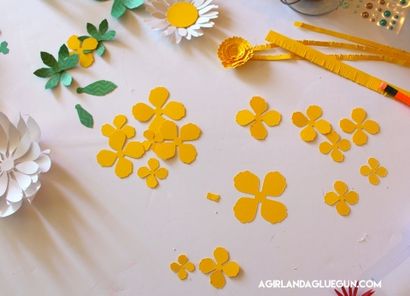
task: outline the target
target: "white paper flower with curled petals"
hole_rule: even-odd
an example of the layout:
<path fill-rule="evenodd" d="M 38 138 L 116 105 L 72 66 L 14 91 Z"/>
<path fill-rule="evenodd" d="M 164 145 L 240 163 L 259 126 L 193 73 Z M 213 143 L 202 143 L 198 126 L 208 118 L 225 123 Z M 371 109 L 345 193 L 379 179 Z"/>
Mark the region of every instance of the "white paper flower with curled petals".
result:
<path fill-rule="evenodd" d="M 40 129 L 36 122 L 29 116 L 25 121 L 21 116 L 17 126 L 13 125 L 5 115 L 0 112 L 0 217 L 6 217 L 15 213 L 21 206 L 25 198 L 31 202 L 41 186 L 39 175 L 48 171 L 51 166 L 51 160 L 49 156 L 49 150 L 42 151 L 39 144 L 40 134 Z"/>
<path fill-rule="evenodd" d="M 194 37 L 199 37 L 203 35 L 202 28 L 210 28 L 214 26 L 214 24 L 211 20 L 216 19 L 218 16 L 217 5 L 212 4 L 213 0 L 147 0 L 145 3 L 146 10 L 151 14 L 152 19 L 147 22 L 156 30 L 162 31 L 165 36 L 169 36 L 172 40 L 178 44 L 183 38 L 190 40 Z"/>

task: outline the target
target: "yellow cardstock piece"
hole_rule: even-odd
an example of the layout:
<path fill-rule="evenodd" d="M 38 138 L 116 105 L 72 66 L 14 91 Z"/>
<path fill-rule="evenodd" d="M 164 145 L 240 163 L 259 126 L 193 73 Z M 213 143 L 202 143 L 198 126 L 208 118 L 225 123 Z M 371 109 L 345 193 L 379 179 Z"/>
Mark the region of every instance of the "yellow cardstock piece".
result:
<path fill-rule="evenodd" d="M 230 257 L 229 253 L 225 248 L 221 247 L 217 247 L 214 251 L 214 259 L 210 258 L 205 258 L 200 261 L 199 268 L 200 271 L 205 274 L 210 274 L 210 281 L 211 285 L 218 289 L 222 289 L 226 284 L 225 275 L 231 278 L 235 277 L 239 274 L 240 270 L 240 266 L 235 261 L 230 261 Z"/>
<path fill-rule="evenodd" d="M 379 161 L 375 158 L 369 158 L 368 161 L 368 165 L 363 165 L 360 169 L 360 174 L 363 176 L 368 177 L 369 182 L 373 185 L 378 185 L 380 182 L 380 178 L 384 178 L 388 175 L 388 171 L 385 167 L 381 166 Z"/>
<path fill-rule="evenodd" d="M 156 188 L 159 184 L 158 180 L 163 180 L 167 178 L 168 176 L 168 170 L 165 168 L 160 167 L 160 164 L 158 160 L 154 158 L 152 158 L 148 160 L 148 166 L 144 166 L 140 168 L 139 169 L 137 173 L 139 177 L 146 180 L 146 185 L 152 189 Z"/>
<path fill-rule="evenodd" d="M 189 143 L 190 142 L 199 139 L 201 132 L 200 128 L 196 125 L 192 123 L 187 124 L 183 126 L 179 129 L 175 123 L 171 121 L 164 121 L 159 130 L 162 139 L 164 139 L 164 142 L 156 144 L 154 151 L 160 159 L 166 160 L 170 159 L 174 157 L 178 154 L 179 158 L 183 163 L 187 164 L 191 164 L 195 160 L 197 156 L 197 152 L 195 146 Z"/>
<path fill-rule="evenodd" d="M 292 121 L 294 125 L 300 128 L 303 128 L 300 134 L 302 140 L 306 142 L 310 142 L 314 141 L 317 137 L 317 131 L 324 135 L 331 133 L 333 129 L 331 124 L 327 121 L 321 118 L 323 114 L 321 107 L 314 105 L 312 105 L 307 108 L 306 115 L 301 112 L 294 112 L 292 116 Z"/>
<path fill-rule="evenodd" d="M 322 142 L 319 147 L 319 149 L 321 153 L 326 155 L 330 154 L 330 155 L 335 162 L 343 162 L 345 158 L 343 152 L 347 152 L 351 147 L 350 141 L 341 138 L 339 134 L 335 131 L 332 131 L 331 133 L 326 136 L 328 140 L 328 142 Z"/>
<path fill-rule="evenodd" d="M 135 128 L 129 125 L 127 125 L 128 120 L 126 116 L 121 114 L 120 114 L 115 117 L 113 121 L 113 125 L 107 123 L 102 126 L 101 131 L 103 135 L 109 138 L 115 133 L 118 132 L 124 133 L 127 139 L 130 139 L 136 136 L 136 132 Z"/>
<path fill-rule="evenodd" d="M 96 49 L 98 45 L 98 41 L 95 38 L 89 37 L 81 41 L 78 36 L 74 35 L 73 35 L 67 40 L 67 45 L 69 49 L 73 50 L 74 53 L 78 54 L 79 58 L 79 62 L 81 66 L 86 68 L 91 66 L 94 62 L 94 59 L 93 52 L 87 53 L 84 52 L 91 51 L 92 51 Z"/>
<path fill-rule="evenodd" d="M 134 116 L 138 121 L 143 122 L 153 121 L 149 124 L 149 129 L 154 131 L 158 131 L 162 123 L 166 120 L 164 116 L 170 119 L 177 121 L 185 117 L 186 113 L 185 107 L 182 103 L 173 101 L 167 102 L 169 96 L 169 92 L 166 88 L 162 87 L 157 87 L 152 89 L 149 96 L 149 100 L 153 107 L 150 106 L 144 103 L 138 103 L 134 105 L 132 111 Z"/>
<path fill-rule="evenodd" d="M 267 198 L 270 197 L 278 197 L 282 195 L 285 190 L 287 185 L 285 177 L 279 172 L 269 172 L 265 177 L 262 187 L 260 187 L 260 182 L 258 177 L 249 171 L 244 171 L 236 175 L 234 179 L 234 187 L 240 192 L 249 195 L 249 197 L 242 197 L 238 199 L 233 209 L 236 218 L 242 223 L 250 223 L 255 219 L 260 203 L 261 205 L 261 216 L 267 221 L 273 224 L 281 222 L 287 217 L 287 208 L 283 203 Z"/>
<path fill-rule="evenodd" d="M 207 199 L 208 199 L 215 202 L 219 202 L 221 197 L 220 196 L 220 195 L 212 193 L 208 193 L 207 195 Z"/>
<path fill-rule="evenodd" d="M 250 104 L 251 108 L 253 109 L 254 113 L 250 111 L 245 109 L 238 112 L 236 116 L 236 121 L 239 125 L 244 126 L 250 126 L 250 130 L 251 134 L 255 139 L 259 140 L 263 140 L 267 137 L 268 133 L 264 124 L 265 124 L 271 127 L 279 125 L 281 121 L 281 114 L 275 110 L 268 110 L 269 107 L 267 102 L 263 98 L 255 96 L 251 99 Z"/>
<path fill-rule="evenodd" d="M 350 209 L 349 205 L 354 205 L 358 203 L 359 197 L 358 193 L 354 191 L 350 191 L 346 183 L 342 181 L 336 181 L 334 184 L 334 188 L 335 192 L 328 192 L 324 197 L 324 202 L 330 206 L 335 206 L 338 213 L 342 216 L 348 216 L 350 213 Z"/>
<path fill-rule="evenodd" d="M 368 142 L 368 137 L 366 132 L 372 135 L 378 134 L 380 131 L 380 127 L 378 123 L 373 120 L 367 119 L 367 112 L 362 108 L 355 108 L 352 112 L 352 120 L 344 118 L 340 121 L 340 125 L 341 129 L 345 132 L 353 135 L 352 141 L 358 146 L 362 146 Z"/>
<path fill-rule="evenodd" d="M 127 139 L 126 135 L 122 132 L 116 130 L 109 138 L 109 145 L 113 150 L 101 150 L 97 155 L 97 162 L 103 167 L 112 167 L 115 163 L 115 173 L 119 178 L 123 178 L 127 177 L 132 174 L 133 170 L 133 163 L 125 157 L 136 159 L 141 158 L 145 154 L 145 150 L 143 146 L 140 142 L 130 142 L 126 143 Z"/>
<path fill-rule="evenodd" d="M 195 271 L 195 265 L 191 262 L 190 262 L 186 254 L 182 254 L 178 256 L 177 262 L 173 262 L 170 264 L 170 268 L 173 272 L 177 274 L 178 278 L 183 281 L 187 279 L 188 277 L 188 272 L 192 273 L 193 272 Z"/>

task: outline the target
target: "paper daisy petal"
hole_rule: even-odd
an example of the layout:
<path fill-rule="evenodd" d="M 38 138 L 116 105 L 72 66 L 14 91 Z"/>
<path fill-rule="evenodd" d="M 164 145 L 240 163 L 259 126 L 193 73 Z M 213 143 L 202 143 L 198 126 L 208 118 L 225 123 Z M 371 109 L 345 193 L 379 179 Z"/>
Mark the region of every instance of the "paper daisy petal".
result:
<path fill-rule="evenodd" d="M 39 179 L 39 175 L 48 171 L 51 165 L 51 161 L 47 150 L 42 152 L 39 145 L 40 133 L 40 129 L 36 122 L 30 117 L 24 120 L 21 116 L 17 126 L 14 126 L 4 114 L 0 112 L 0 217 L 5 217 L 14 214 L 21 206 L 24 198 L 31 202 L 41 185 Z"/>

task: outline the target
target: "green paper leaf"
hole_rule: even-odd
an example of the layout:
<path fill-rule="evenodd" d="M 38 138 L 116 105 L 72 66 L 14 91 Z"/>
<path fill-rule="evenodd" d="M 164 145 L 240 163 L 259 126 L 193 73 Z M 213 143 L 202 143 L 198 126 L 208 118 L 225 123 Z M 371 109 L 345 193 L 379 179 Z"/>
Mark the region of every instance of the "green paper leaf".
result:
<path fill-rule="evenodd" d="M 108 28 L 108 22 L 105 18 L 99 25 L 99 30 L 100 34 L 105 34 L 107 32 Z"/>
<path fill-rule="evenodd" d="M 68 57 L 69 55 L 69 51 L 66 45 L 64 43 L 60 48 L 58 54 L 58 60 L 60 61 Z"/>
<path fill-rule="evenodd" d="M 41 58 L 44 64 L 48 66 L 53 68 L 54 67 L 58 67 L 58 64 L 56 59 L 50 54 L 46 52 L 40 52 Z"/>
<path fill-rule="evenodd" d="M 51 77 L 55 72 L 54 73 L 53 69 L 49 68 L 39 68 L 41 69 L 37 69 L 33 74 L 37 76 L 38 77 L 44 78 Z"/>
<path fill-rule="evenodd" d="M 0 52 L 5 55 L 7 55 L 9 53 L 8 42 L 6 41 L 4 41 L 0 43 Z"/>
<path fill-rule="evenodd" d="M 110 31 L 109 31 L 100 36 L 99 40 L 102 41 L 110 41 L 114 39 L 116 35 L 116 32 L 112 30 Z"/>
<path fill-rule="evenodd" d="M 126 11 L 127 10 L 125 6 L 123 5 L 121 0 L 114 0 L 113 7 L 112 5 L 111 15 L 117 19 L 124 15 L 124 14 Z"/>
<path fill-rule="evenodd" d="M 74 68 L 78 63 L 79 61 L 79 56 L 76 54 L 74 54 L 70 56 L 61 61 L 60 62 L 60 71 L 62 71 Z"/>
<path fill-rule="evenodd" d="M 60 74 L 54 74 L 47 82 L 45 86 L 46 89 L 51 89 L 55 88 L 58 84 L 60 80 Z"/>
<path fill-rule="evenodd" d="M 100 42 L 96 50 L 95 51 L 99 56 L 103 56 L 105 52 L 106 49 L 103 43 L 101 42 Z"/>
<path fill-rule="evenodd" d="M 122 0 L 123 5 L 127 7 L 129 9 L 134 9 L 144 4 L 144 0 Z"/>
<path fill-rule="evenodd" d="M 81 123 L 86 127 L 91 128 L 93 128 L 94 124 L 93 116 L 79 104 L 78 103 L 75 107 L 77 111 L 77 113 Z"/>
<path fill-rule="evenodd" d="M 118 87 L 112 82 L 104 80 L 99 80 L 83 88 L 79 87 L 78 89 L 77 87 L 77 93 L 84 93 L 96 96 L 104 96 L 112 91 Z"/>
<path fill-rule="evenodd" d="M 61 74 L 60 81 L 63 85 L 67 87 L 71 85 L 72 83 L 73 78 L 72 78 L 71 74 L 68 73 L 68 72 L 64 72 Z"/>
<path fill-rule="evenodd" d="M 92 36 L 96 35 L 98 34 L 98 30 L 97 29 L 93 24 L 89 23 L 87 23 L 86 28 L 87 28 L 87 32 Z"/>

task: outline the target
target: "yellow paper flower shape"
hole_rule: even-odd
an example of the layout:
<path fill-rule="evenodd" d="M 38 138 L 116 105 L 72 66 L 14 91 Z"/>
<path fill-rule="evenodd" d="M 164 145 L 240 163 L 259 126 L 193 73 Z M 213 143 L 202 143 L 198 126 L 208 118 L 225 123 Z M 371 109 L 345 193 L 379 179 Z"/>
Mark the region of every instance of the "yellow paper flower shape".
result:
<path fill-rule="evenodd" d="M 329 134 L 332 130 L 331 124 L 327 121 L 321 118 L 323 114 L 321 107 L 314 105 L 307 107 L 306 116 L 301 112 L 294 112 L 292 116 L 292 121 L 294 125 L 298 127 L 304 129 L 300 133 L 301 138 L 306 142 L 310 142 L 314 141 L 317 137 L 317 131 L 322 134 L 325 135 Z"/>
<path fill-rule="evenodd" d="M 248 223 L 253 221 L 258 211 L 259 204 L 261 204 L 261 214 L 264 219 L 272 224 L 282 222 L 287 216 L 287 209 L 285 205 L 279 202 L 266 198 L 269 197 L 280 197 L 285 190 L 287 185 L 286 180 L 280 172 L 269 172 L 265 177 L 262 188 L 260 188 L 260 182 L 258 177 L 249 171 L 244 171 L 235 176 L 234 181 L 235 188 L 240 192 L 252 195 L 252 197 L 242 197 L 238 199 L 233 209 L 236 218 L 242 223 Z"/>
<path fill-rule="evenodd" d="M 268 110 L 268 104 L 263 98 L 255 96 L 251 99 L 250 104 L 251 107 L 255 113 L 255 114 L 248 110 L 242 110 L 237 113 L 236 117 L 236 121 L 239 125 L 244 126 L 250 125 L 250 130 L 251 134 L 255 139 L 259 140 L 263 140 L 267 137 L 268 133 L 263 123 L 271 127 L 279 125 L 281 121 L 281 114 L 274 110 Z"/>
<path fill-rule="evenodd" d="M 68 47 L 76 53 L 79 57 L 79 62 L 81 66 L 86 68 L 92 65 L 94 61 L 94 57 L 92 52 L 88 52 L 86 51 L 91 51 L 96 49 L 98 45 L 98 41 L 95 38 L 89 37 L 81 41 L 78 36 L 74 35 L 73 35 L 68 39 L 67 43 Z"/>
<path fill-rule="evenodd" d="M 140 167 L 137 173 L 140 178 L 145 179 L 146 179 L 146 182 L 147 186 L 153 189 L 157 187 L 159 184 L 158 179 L 163 180 L 167 178 L 168 176 L 168 170 L 165 168 L 160 167 L 160 164 L 158 160 L 154 158 L 152 158 L 148 160 L 148 167 Z"/>
<path fill-rule="evenodd" d="M 343 162 L 344 160 L 344 156 L 343 152 L 350 150 L 351 146 L 350 141 L 346 139 L 342 139 L 338 133 L 334 131 L 331 132 L 331 133 L 327 135 L 327 140 L 328 138 L 329 142 L 322 142 L 319 147 L 321 153 L 326 155 L 330 154 L 330 155 L 334 161 L 339 162 Z"/>
<path fill-rule="evenodd" d="M 224 40 L 220 45 L 218 49 L 218 56 L 222 64 L 226 68 L 235 68 L 245 64 L 248 61 L 254 56 L 254 50 L 251 44 L 246 40 L 240 37 L 233 37 Z"/>
<path fill-rule="evenodd" d="M 347 133 L 352 134 L 353 132 L 353 136 L 352 140 L 356 145 L 361 146 L 367 143 L 368 139 L 366 132 L 372 135 L 378 134 L 380 131 L 380 127 L 378 123 L 373 120 L 367 119 L 367 112 L 362 108 L 354 108 L 351 114 L 353 121 L 345 118 L 340 121 L 340 126 L 343 131 Z"/>
<path fill-rule="evenodd" d="M 195 265 L 191 262 L 190 262 L 188 258 L 185 254 L 182 254 L 178 256 L 178 258 L 177 262 L 173 262 L 170 264 L 170 268 L 173 272 L 177 274 L 178 278 L 181 280 L 186 280 L 188 276 L 188 272 L 194 272 L 195 270 Z"/>
<path fill-rule="evenodd" d="M 145 122 L 150 121 L 152 118 L 153 120 L 148 128 L 156 132 L 165 120 L 162 116 L 165 116 L 173 120 L 179 120 L 185 117 L 186 111 L 184 106 L 182 103 L 173 101 L 166 103 L 169 97 L 169 93 L 167 89 L 163 87 L 159 87 L 152 89 L 149 96 L 149 100 L 153 107 L 150 106 L 144 103 L 138 103 L 134 106 L 132 111 L 135 118 L 141 122 Z"/>
<path fill-rule="evenodd" d="M 360 168 L 360 172 L 362 176 L 364 176 L 368 177 L 369 182 L 374 185 L 378 185 L 380 182 L 380 177 L 385 177 L 389 174 L 386 168 L 380 165 L 380 162 L 375 158 L 370 158 L 369 157 L 368 162 L 369 165 L 364 165 Z"/>
<path fill-rule="evenodd" d="M 335 206 L 336 204 L 336 209 L 339 214 L 343 216 L 348 216 L 350 213 L 350 208 L 348 204 L 353 205 L 357 204 L 359 200 L 359 196 L 357 192 L 353 191 L 349 191 L 347 184 L 341 181 L 335 181 L 334 186 L 335 192 L 327 192 L 324 198 L 325 203 L 331 206 Z"/>
<path fill-rule="evenodd" d="M 118 132 L 123 133 L 126 137 L 128 139 L 135 137 L 136 132 L 135 128 L 129 125 L 127 125 L 128 120 L 126 116 L 121 114 L 120 114 L 115 117 L 113 121 L 113 125 L 108 124 L 104 124 L 101 129 L 103 135 L 109 138 L 115 133 Z"/>
<path fill-rule="evenodd" d="M 197 153 L 195 146 L 186 142 L 193 141 L 199 139 L 201 132 L 200 128 L 194 124 L 190 123 L 182 126 L 180 130 L 174 122 L 170 121 L 165 121 L 161 126 L 160 130 L 160 134 L 164 142 L 156 144 L 154 151 L 161 159 L 166 160 L 173 158 L 177 153 L 177 149 L 179 158 L 183 163 L 190 164 L 196 159 Z"/>
<path fill-rule="evenodd" d="M 144 137 L 147 139 L 143 142 L 144 148 L 147 151 L 149 151 L 150 149 L 155 150 L 156 143 L 161 143 L 164 141 L 159 132 L 158 130 L 156 133 L 156 131 L 149 129 L 144 132 Z"/>
<path fill-rule="evenodd" d="M 115 173 L 118 177 L 123 178 L 128 177 L 132 173 L 133 169 L 133 163 L 125 157 L 137 159 L 142 157 L 145 152 L 144 148 L 142 144 L 138 142 L 129 142 L 126 144 L 127 139 L 125 134 L 122 132 L 114 132 L 109 139 L 109 146 L 115 151 L 107 150 L 101 150 L 97 155 L 97 162 L 103 167 L 112 167 L 116 163 L 115 169 Z"/>
<path fill-rule="evenodd" d="M 214 255 L 215 261 L 211 258 L 205 258 L 200 261 L 199 268 L 202 273 L 206 274 L 210 274 L 210 281 L 211 285 L 218 289 L 222 288 L 226 285 L 225 275 L 231 278 L 235 277 L 239 274 L 240 270 L 240 266 L 235 262 L 230 260 L 229 252 L 225 248 L 221 247 L 217 247 L 214 251 Z"/>

